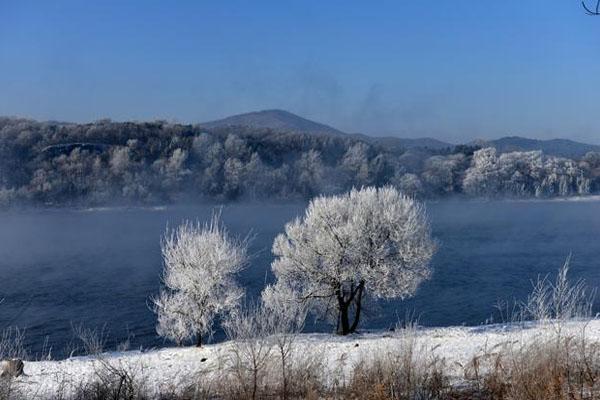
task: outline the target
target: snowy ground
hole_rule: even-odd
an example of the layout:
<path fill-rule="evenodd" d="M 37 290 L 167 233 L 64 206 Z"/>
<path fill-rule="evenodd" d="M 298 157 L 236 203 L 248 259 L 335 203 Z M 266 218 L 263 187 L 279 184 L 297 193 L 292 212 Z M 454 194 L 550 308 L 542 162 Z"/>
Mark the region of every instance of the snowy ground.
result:
<path fill-rule="evenodd" d="M 600 195 L 572 195 L 574 196 L 560 197 L 538 198 L 509 199 L 502 200 L 508 202 L 519 202 L 517 203 L 526 202 L 600 202 Z"/>
<path fill-rule="evenodd" d="M 107 353 L 97 357 L 78 357 L 60 361 L 25 362 L 25 376 L 17 378 L 15 382 L 20 391 L 28 398 L 48 398 L 60 390 L 68 392 L 70 385 L 76 386 L 83 381 L 93 379 L 95 374 L 105 365 L 128 368 L 138 379 L 142 379 L 156 391 L 165 391 L 201 379 L 207 382 L 231 352 L 232 344 L 226 342 L 198 348 L 168 348 L 144 352 L 134 351 L 119 353 Z M 476 356 L 492 353 L 501 346 L 510 343 L 525 343 L 554 334 L 556 329 L 551 325 L 489 325 L 477 327 L 460 327 L 419 329 L 410 337 L 416 337 L 420 349 L 445 361 L 446 371 L 459 380 L 464 374 L 464 367 Z M 326 334 L 302 334 L 295 340 L 298 354 L 318 356 L 330 371 L 337 370 L 344 374 L 350 371 L 354 363 L 382 352 L 388 352 L 402 345 L 403 332 L 370 333 L 343 337 Z M 563 327 L 563 334 L 578 335 L 585 329 L 587 339 L 600 341 L 600 320 L 570 322 Z"/>

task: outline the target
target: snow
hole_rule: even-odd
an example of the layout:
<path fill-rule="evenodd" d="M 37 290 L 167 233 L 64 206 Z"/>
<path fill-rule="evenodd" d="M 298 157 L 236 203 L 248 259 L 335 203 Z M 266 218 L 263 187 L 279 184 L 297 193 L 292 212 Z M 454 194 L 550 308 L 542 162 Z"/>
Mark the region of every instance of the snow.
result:
<path fill-rule="evenodd" d="M 59 361 L 25 362 L 25 375 L 15 379 L 16 387 L 28 398 L 47 399 L 60 390 L 67 390 L 93 378 L 102 365 L 128 368 L 136 379 L 140 379 L 156 392 L 172 390 L 198 380 L 201 376 L 207 383 L 233 349 L 231 341 L 201 347 L 169 348 L 147 351 L 135 351 L 106 353 L 98 356 L 76 357 Z M 459 381 L 464 373 L 464 368 L 474 357 L 492 352 L 503 345 L 518 343 L 524 344 L 556 334 L 556 327 L 551 324 L 502 324 L 473 327 L 422 328 L 412 332 L 420 346 L 445 362 L 446 372 Z M 343 337 L 330 334 L 300 334 L 295 343 L 297 354 L 318 356 L 328 371 L 341 370 L 343 374 L 348 374 L 354 365 L 367 357 L 397 348 L 403 339 L 404 331 L 363 333 Z M 561 332 L 566 335 L 578 335 L 585 330 L 587 340 L 600 340 L 600 320 L 565 322 Z"/>
<path fill-rule="evenodd" d="M 79 209 L 77 208 L 71 210 L 77 212 L 89 213 L 110 212 L 127 212 L 133 210 L 149 211 L 160 212 L 165 211 L 168 209 L 166 205 L 159 205 L 155 206 L 114 206 L 92 207 L 88 207 Z"/>
<path fill-rule="evenodd" d="M 534 198 L 512 199 L 508 198 L 501 201 L 512 203 L 543 203 L 566 202 L 600 202 L 600 195 L 574 195 L 572 196 L 561 197 L 543 198 Z"/>
<path fill-rule="evenodd" d="M 575 196 L 565 197 L 553 199 L 555 201 L 579 202 L 595 202 L 600 201 L 600 195 L 583 195 L 581 196 Z"/>

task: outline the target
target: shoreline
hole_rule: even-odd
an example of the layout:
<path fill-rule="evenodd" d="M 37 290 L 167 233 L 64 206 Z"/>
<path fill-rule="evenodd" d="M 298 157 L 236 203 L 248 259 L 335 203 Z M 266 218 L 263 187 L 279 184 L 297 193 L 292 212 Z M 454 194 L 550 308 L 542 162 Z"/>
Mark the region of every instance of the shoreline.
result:
<path fill-rule="evenodd" d="M 368 360 L 377 355 L 387 354 L 403 346 L 409 341 L 418 347 L 423 355 L 440 360 L 445 367 L 444 371 L 456 385 L 465 377 L 465 369 L 473 359 L 489 356 L 502 347 L 541 342 L 557 335 L 557 326 L 554 322 L 542 323 L 529 322 L 517 324 L 499 324 L 464 327 L 402 329 L 392 332 L 371 332 L 341 337 L 330 334 L 297 334 L 294 343 L 294 355 L 300 359 L 319 358 L 322 374 L 338 374 L 340 378 L 349 379 L 353 367 Z M 60 391 L 75 390 L 78 384 L 88 381 L 98 374 L 98 369 L 107 366 L 129 370 L 138 379 L 149 384 L 149 390 L 155 394 L 169 392 L 183 388 L 200 378 L 208 385 L 214 380 L 219 378 L 219 374 L 235 347 L 235 342 L 228 341 L 201 347 L 174 347 L 143 351 L 108 352 L 97 355 L 75 357 L 59 361 L 39 361 L 25 362 L 24 375 L 14 379 L 15 386 L 26 398 L 43 399 L 55 396 Z M 560 324 L 560 335 L 577 337 L 585 332 L 587 341 L 600 342 L 600 320 L 593 319 L 564 322 Z"/>

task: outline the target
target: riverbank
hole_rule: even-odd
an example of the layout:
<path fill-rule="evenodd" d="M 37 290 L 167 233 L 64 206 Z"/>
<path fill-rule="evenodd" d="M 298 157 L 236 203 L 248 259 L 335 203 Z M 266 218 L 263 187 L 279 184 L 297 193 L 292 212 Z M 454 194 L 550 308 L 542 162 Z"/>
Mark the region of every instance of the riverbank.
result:
<path fill-rule="evenodd" d="M 513 352 L 535 343 L 547 343 L 558 338 L 583 338 L 590 343 L 600 343 L 600 320 L 590 320 L 564 323 L 491 325 L 475 327 L 460 327 L 411 329 L 402 329 L 392 332 L 373 332 L 342 337 L 328 334 L 300 334 L 295 337 L 290 348 L 288 369 L 306 368 L 317 374 L 324 388 L 350 383 L 358 368 L 370 364 L 374 361 L 394 355 L 410 357 L 410 362 L 439 368 L 453 385 L 461 385 L 473 370 L 474 360 L 478 360 L 480 373 L 485 373 L 484 360 L 502 352 Z M 243 353 L 248 351 L 248 343 L 225 342 L 202 347 L 166 348 L 157 350 L 116 352 L 67 359 L 60 361 L 25 362 L 24 375 L 11 381 L 12 392 L 29 399 L 67 398 L 88 385 L 111 374 L 122 375 L 139 385 L 151 397 L 169 393 L 178 394 L 195 385 L 208 392 L 217 392 L 225 373 L 235 373 L 235 367 L 242 368 L 235 360 L 245 359 Z M 263 352 L 270 348 L 267 358 L 277 359 L 278 349 L 275 341 L 261 339 L 257 342 Z M 264 379 L 272 378 L 281 371 L 275 360 L 273 370 L 265 363 Z"/>

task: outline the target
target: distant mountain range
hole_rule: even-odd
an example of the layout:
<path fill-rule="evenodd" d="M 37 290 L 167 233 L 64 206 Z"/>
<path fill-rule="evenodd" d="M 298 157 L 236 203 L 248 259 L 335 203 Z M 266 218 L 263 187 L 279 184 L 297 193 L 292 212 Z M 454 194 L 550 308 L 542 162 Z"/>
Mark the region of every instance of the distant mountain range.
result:
<path fill-rule="evenodd" d="M 303 133 L 308 134 L 342 136 L 346 135 L 396 151 L 402 149 L 420 149 L 439 150 L 452 148 L 456 145 L 432 138 L 419 138 L 377 137 L 360 134 L 350 134 L 339 130 L 330 126 L 313 121 L 283 110 L 274 109 L 235 115 L 222 119 L 199 124 L 200 126 L 210 129 L 240 126 L 256 129 L 270 129 L 274 131 Z M 541 150 L 546 154 L 571 158 L 579 158 L 591 151 L 600 152 L 600 145 L 587 144 L 565 139 L 538 140 L 515 136 L 491 140 L 476 140 L 466 144 L 483 147 L 494 147 L 500 152 Z"/>
<path fill-rule="evenodd" d="M 542 140 L 532 139 L 515 136 L 511 136 L 489 141 L 485 141 L 481 140 L 472 142 L 471 144 L 483 147 L 495 147 L 498 152 L 524 151 L 541 150 L 546 154 L 570 158 L 580 158 L 590 151 L 600 152 L 600 146 L 578 142 L 567 139 L 558 139 Z"/>
<path fill-rule="evenodd" d="M 312 121 L 284 110 L 280 110 L 274 109 L 247 113 L 232 116 L 222 119 L 199 124 L 200 126 L 210 129 L 240 126 L 258 129 L 270 129 L 274 131 L 291 132 L 308 134 L 342 136 L 351 136 L 364 141 L 380 145 L 390 149 L 414 149 L 416 148 L 438 150 L 446 148 L 453 148 L 455 145 L 431 138 L 415 138 L 415 139 L 392 137 L 375 137 L 362 134 L 349 134 L 327 125 Z"/>

